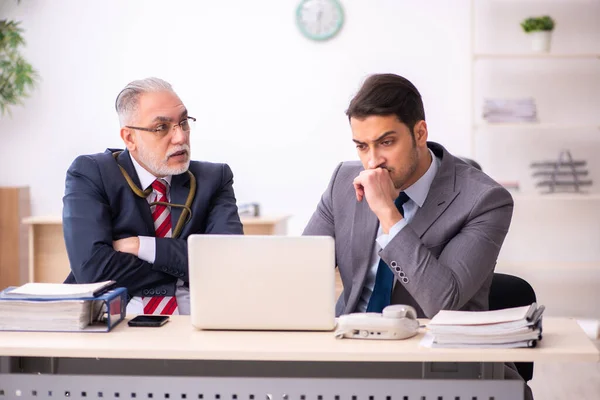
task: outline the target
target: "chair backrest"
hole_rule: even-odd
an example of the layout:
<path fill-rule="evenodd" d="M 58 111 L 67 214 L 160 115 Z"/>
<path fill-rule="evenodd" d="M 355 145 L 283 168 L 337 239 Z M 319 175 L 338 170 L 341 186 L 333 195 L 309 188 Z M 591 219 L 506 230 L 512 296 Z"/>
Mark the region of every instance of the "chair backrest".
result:
<path fill-rule="evenodd" d="M 529 283 L 523 279 L 513 275 L 498 273 L 494 273 L 489 294 L 489 310 L 495 310 L 529 305 L 536 301 L 535 291 Z M 515 365 L 517 370 L 526 382 L 532 379 L 533 373 L 533 363 L 516 362 Z"/>
<path fill-rule="evenodd" d="M 529 283 L 523 279 L 513 275 L 498 273 L 494 273 L 489 296 L 489 304 L 490 310 L 496 310 L 506 308 L 519 307 L 529 305 L 536 301 L 535 291 Z"/>

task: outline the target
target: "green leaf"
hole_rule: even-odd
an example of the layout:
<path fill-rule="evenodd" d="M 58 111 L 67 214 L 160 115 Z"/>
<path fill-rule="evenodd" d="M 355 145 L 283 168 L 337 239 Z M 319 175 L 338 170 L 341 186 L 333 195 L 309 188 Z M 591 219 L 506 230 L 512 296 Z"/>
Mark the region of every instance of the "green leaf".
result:
<path fill-rule="evenodd" d="M 10 106 L 21 105 L 24 98 L 30 95 L 38 82 L 39 76 L 36 70 L 21 56 L 20 51 L 25 44 L 23 36 L 23 30 L 20 26 L 20 22 L 11 20 L 0 20 L 0 115 L 10 114 Z"/>
<path fill-rule="evenodd" d="M 555 22 L 551 17 L 546 15 L 547 16 L 534 17 L 530 17 L 521 22 L 521 26 L 526 33 L 537 31 L 552 31 L 555 26 Z"/>

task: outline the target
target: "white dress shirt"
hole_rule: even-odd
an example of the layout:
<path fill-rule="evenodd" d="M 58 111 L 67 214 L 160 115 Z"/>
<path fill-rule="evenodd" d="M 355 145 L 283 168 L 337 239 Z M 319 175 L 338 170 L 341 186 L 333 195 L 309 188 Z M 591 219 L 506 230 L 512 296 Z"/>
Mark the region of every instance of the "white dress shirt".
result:
<path fill-rule="evenodd" d="M 431 150 L 429 150 L 432 158 L 432 161 L 427 171 L 419 180 L 403 191 L 408 195 L 409 199 L 403 206 L 404 217 L 391 228 L 388 234 L 384 234 L 380 224 L 379 226 L 371 257 L 371 266 L 367 273 L 363 290 L 356 309 L 357 312 L 365 312 L 372 293 L 374 288 L 377 270 L 380 260 L 379 254 L 400 231 L 407 225 L 408 225 L 418 210 L 422 206 L 426 199 L 431 185 L 441 164 L 441 160 L 435 156 Z M 396 280 L 393 281 L 395 286 Z"/>
<path fill-rule="evenodd" d="M 155 237 L 139 236 L 139 243 L 138 258 L 153 264 L 156 256 L 156 242 Z M 183 281 L 178 279 L 176 285 L 176 296 L 179 314 L 182 315 L 190 315 L 190 303 L 189 288 L 185 287 Z M 152 174 L 141 166 L 134 158 L 130 156 L 140 182 L 142 190 L 150 187 L 157 178 Z M 127 314 L 143 314 L 143 301 L 141 297 L 137 296 L 131 299 L 127 306 Z M 166 176 L 162 178 L 167 184 L 167 198 L 170 203 L 170 191 L 170 187 L 172 176 Z M 147 198 L 148 204 L 157 200 L 157 196 L 154 190 Z"/>

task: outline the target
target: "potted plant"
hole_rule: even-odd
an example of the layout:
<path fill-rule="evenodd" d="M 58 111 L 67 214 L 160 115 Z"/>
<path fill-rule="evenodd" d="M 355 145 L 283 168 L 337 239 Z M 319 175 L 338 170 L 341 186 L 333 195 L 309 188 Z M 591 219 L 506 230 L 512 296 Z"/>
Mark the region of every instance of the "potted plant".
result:
<path fill-rule="evenodd" d="M 10 114 L 9 106 L 20 105 L 23 99 L 28 96 L 35 85 L 38 78 L 37 72 L 33 68 L 20 54 L 20 48 L 26 44 L 22 35 L 23 31 L 19 26 L 20 22 L 9 20 L 0 20 L 0 115 Z"/>
<path fill-rule="evenodd" d="M 539 52 L 547 52 L 550 50 L 551 34 L 555 26 L 554 20 L 549 16 L 541 16 L 539 17 L 530 17 L 521 22 L 521 26 L 525 32 L 531 36 L 532 40 L 532 50 Z"/>

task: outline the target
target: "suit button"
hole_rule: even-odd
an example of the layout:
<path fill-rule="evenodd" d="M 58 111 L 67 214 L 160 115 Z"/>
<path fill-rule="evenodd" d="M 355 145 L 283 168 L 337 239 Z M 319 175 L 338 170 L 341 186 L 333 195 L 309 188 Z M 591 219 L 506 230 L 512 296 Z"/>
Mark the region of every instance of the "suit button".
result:
<path fill-rule="evenodd" d="M 392 268 L 396 268 L 397 266 L 397 262 L 395 261 L 391 261 L 390 265 Z"/>
<path fill-rule="evenodd" d="M 162 289 L 161 292 L 161 294 L 166 295 L 167 293 L 166 289 Z"/>
<path fill-rule="evenodd" d="M 148 291 L 150 295 L 154 295 L 155 293 L 154 289 L 151 289 Z"/>
<path fill-rule="evenodd" d="M 148 295 L 148 290 L 146 289 L 144 289 L 143 292 L 144 295 Z"/>
<path fill-rule="evenodd" d="M 180 274 L 179 272 L 179 275 L 180 277 L 184 277 L 185 274 L 181 272 Z"/>
<path fill-rule="evenodd" d="M 396 265 L 395 270 L 398 272 L 402 271 L 401 270 L 401 268 L 397 266 Z"/>
<path fill-rule="evenodd" d="M 163 272 L 168 272 L 168 268 L 165 267 L 161 268 L 163 269 Z"/>

